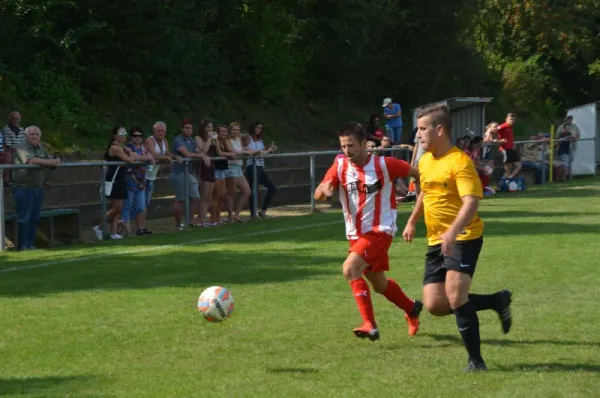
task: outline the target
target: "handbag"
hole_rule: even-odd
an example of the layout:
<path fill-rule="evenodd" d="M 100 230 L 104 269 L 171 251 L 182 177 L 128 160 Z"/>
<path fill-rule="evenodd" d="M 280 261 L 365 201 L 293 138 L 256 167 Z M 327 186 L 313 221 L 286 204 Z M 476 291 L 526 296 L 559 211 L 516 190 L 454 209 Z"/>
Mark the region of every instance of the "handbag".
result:
<path fill-rule="evenodd" d="M 104 186 L 104 192 L 105 196 L 110 196 L 112 191 L 113 185 L 120 168 L 120 166 L 117 166 L 111 181 L 105 181 Z"/>

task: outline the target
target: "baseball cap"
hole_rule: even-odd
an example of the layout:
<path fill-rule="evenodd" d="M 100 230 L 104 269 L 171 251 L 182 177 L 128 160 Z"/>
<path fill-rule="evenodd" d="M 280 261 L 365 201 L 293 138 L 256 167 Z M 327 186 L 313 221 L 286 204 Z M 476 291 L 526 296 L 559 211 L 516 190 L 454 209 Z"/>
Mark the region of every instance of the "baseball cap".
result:
<path fill-rule="evenodd" d="M 392 99 L 390 98 L 385 98 L 383 101 L 382 107 L 385 107 L 389 105 L 392 101 Z"/>

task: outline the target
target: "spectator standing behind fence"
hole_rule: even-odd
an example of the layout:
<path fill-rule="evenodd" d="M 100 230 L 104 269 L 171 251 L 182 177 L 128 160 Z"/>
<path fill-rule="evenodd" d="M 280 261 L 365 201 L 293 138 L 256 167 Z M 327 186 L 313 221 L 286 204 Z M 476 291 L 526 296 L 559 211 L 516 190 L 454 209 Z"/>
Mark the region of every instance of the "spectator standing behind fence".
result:
<path fill-rule="evenodd" d="M 242 170 L 243 166 L 243 159 L 233 159 L 228 161 L 228 169 L 225 175 L 226 187 L 227 191 L 226 204 L 229 222 L 243 222 L 240 216 L 241 209 L 248 200 L 250 195 L 250 188 Z M 234 122 L 229 125 L 229 143 L 231 151 L 235 153 L 237 157 L 247 155 L 253 155 L 252 152 L 245 150 L 240 135 L 240 123 Z M 237 192 L 239 188 L 240 193 L 239 198 Z"/>
<path fill-rule="evenodd" d="M 499 148 L 503 155 L 504 171 L 505 169 L 504 178 L 515 178 L 521 169 L 520 157 L 514 146 L 514 135 L 513 128 L 515 121 L 515 117 L 513 113 L 508 113 L 505 122 L 498 127 L 498 138 L 504 141 Z"/>
<path fill-rule="evenodd" d="M 489 186 L 491 177 L 493 173 L 493 168 L 481 160 L 481 154 L 483 138 L 480 136 L 475 136 L 470 140 L 468 145 L 467 152 L 474 164 L 477 171 L 483 188 L 483 192 L 486 196 L 495 194 L 495 191 Z"/>
<path fill-rule="evenodd" d="M 43 196 L 44 170 L 40 168 L 32 169 L 14 169 L 12 191 L 16 208 L 18 229 L 18 235 L 17 250 L 34 250 L 37 228 L 43 203 Z M 14 165 L 21 165 L 29 164 L 49 168 L 54 168 L 60 164 L 60 159 L 51 159 L 41 143 L 41 130 L 36 126 L 29 126 L 24 132 L 25 141 L 15 147 Z"/>
<path fill-rule="evenodd" d="M 136 224 L 136 236 L 153 234 L 147 230 L 146 223 L 146 173 L 147 165 L 132 165 L 127 170 L 125 181 L 127 196 L 123 207 L 122 218 L 127 233 L 131 235 L 130 221 L 135 220 Z M 135 127 L 131 129 L 130 141 L 127 146 L 135 157 L 136 161 L 145 161 L 150 163 L 150 166 L 154 165 L 155 161 L 145 148 L 143 144 L 143 133 L 140 127 Z"/>
<path fill-rule="evenodd" d="M 13 164 L 13 156 L 16 150 L 17 146 L 23 144 L 25 141 L 25 130 L 20 126 L 21 120 L 20 112 L 14 111 L 8 114 L 8 123 L 0 131 L 0 136 L 2 136 L 3 144 L 3 148 L 0 157 L 0 163 L 7 164 Z M 10 170 L 6 170 L 3 174 L 4 181 L 8 182 L 9 184 L 11 172 Z"/>
<path fill-rule="evenodd" d="M 12 157 L 8 151 L 5 152 L 4 140 L 4 136 L 1 130 L 0 132 L 0 164 L 8 164 L 12 163 Z M 1 174 L 0 178 L 2 178 L 4 182 L 4 186 L 10 186 L 10 170 L 2 170 L 0 173 Z M 8 150 L 7 146 L 6 149 Z"/>
<path fill-rule="evenodd" d="M 387 119 L 386 127 L 388 131 L 388 136 L 390 136 L 393 145 L 397 145 L 401 144 L 402 130 L 403 126 L 401 106 L 397 103 L 393 103 L 391 98 L 385 98 L 382 105 L 384 113 L 384 118 Z"/>
<path fill-rule="evenodd" d="M 174 207 L 175 229 L 182 231 L 185 227 L 183 222 L 186 185 L 190 199 L 191 215 L 200 211 L 200 201 L 199 184 L 196 173 L 197 167 L 197 163 L 191 163 L 175 162 L 173 165 L 170 180 L 175 197 Z M 172 152 L 177 156 L 184 158 L 201 159 L 202 164 L 209 165 L 210 161 L 204 153 L 197 151 L 196 143 L 193 137 L 193 127 L 191 119 L 185 119 L 182 123 L 181 133 L 174 138 Z M 188 180 L 185 179 L 185 167 L 188 167 Z"/>
<path fill-rule="evenodd" d="M 221 212 L 225 206 L 227 193 L 226 178 L 229 167 L 228 159 L 215 161 L 215 187 L 213 195 L 213 219 L 210 221 L 217 225 L 222 224 L 221 217 Z M 227 125 L 220 125 L 217 130 L 216 151 L 217 156 L 235 159 L 236 154 L 231 147 L 229 139 L 229 129 Z M 231 214 L 229 217 L 229 222 L 231 222 Z"/>
<path fill-rule="evenodd" d="M 214 225 L 215 215 L 212 207 L 214 190 L 216 180 L 214 162 L 212 159 L 208 165 L 202 164 L 198 164 L 198 174 L 200 178 L 200 187 L 201 197 L 198 218 L 195 225 L 205 227 L 209 227 Z M 217 156 L 216 147 L 216 140 L 217 134 L 214 132 L 212 120 L 207 117 L 201 121 L 195 140 L 197 148 L 197 152 L 205 154 L 207 157 L 212 158 Z M 211 214 L 211 222 L 206 222 L 206 215 L 209 210 Z"/>
<path fill-rule="evenodd" d="M 580 132 L 579 128 L 573 121 L 573 116 L 567 116 L 562 124 L 558 127 L 555 138 L 558 139 L 565 139 L 568 141 L 563 141 L 558 143 L 558 148 L 557 155 L 559 160 L 569 167 L 570 163 L 570 156 L 571 150 L 575 150 L 575 141 L 580 139 Z"/>
<path fill-rule="evenodd" d="M 367 129 L 367 139 L 376 143 L 376 146 L 380 146 L 381 142 L 384 138 L 385 132 L 380 126 L 379 116 L 373 114 L 370 118 L 369 125 Z"/>
<path fill-rule="evenodd" d="M 483 138 L 483 142 L 487 144 L 483 148 L 483 158 L 486 164 L 494 168 L 493 154 L 492 145 L 505 143 L 507 141 L 498 139 L 498 128 L 499 126 L 497 122 L 493 121 L 486 126 L 486 130 Z"/>
<path fill-rule="evenodd" d="M 116 166 L 112 165 L 107 168 L 105 176 L 105 190 L 102 194 L 111 199 L 111 207 L 106 214 L 107 225 L 109 225 L 111 239 L 122 239 L 123 237 L 119 232 L 119 217 L 122 213 L 123 203 L 127 198 L 127 193 L 125 180 L 126 170 L 126 166 Z M 104 157 L 105 161 L 110 162 L 120 162 L 135 163 L 135 156 L 130 149 L 125 147 L 128 134 L 125 127 L 118 126 L 113 129 Z M 93 231 L 98 239 L 103 240 L 103 231 L 99 225 L 93 226 Z"/>
<path fill-rule="evenodd" d="M 157 121 L 153 126 L 151 136 L 147 138 L 144 144 L 147 151 L 155 159 L 155 164 L 151 164 L 147 166 L 145 177 L 146 191 L 145 189 L 146 211 L 149 207 L 154 189 L 154 184 L 161 166 L 157 163 L 172 163 L 174 157 L 169 150 L 168 141 L 165 137 L 166 135 L 167 127 L 165 123 L 161 121 Z M 181 160 L 181 158 L 177 158 L 177 160 Z"/>
<path fill-rule="evenodd" d="M 524 144 L 521 156 L 523 170 L 534 170 L 534 180 L 535 184 L 541 184 L 545 182 L 543 176 L 549 177 L 549 167 L 543 158 L 543 147 L 550 139 L 545 138 L 543 133 L 530 136 L 530 140 L 534 142 Z"/>
<path fill-rule="evenodd" d="M 256 162 L 256 166 L 257 176 L 256 174 L 257 183 L 262 185 L 267 189 L 267 193 L 264 198 L 262 208 L 257 213 L 260 218 L 266 217 L 269 204 L 273 196 L 276 192 L 276 188 L 269 178 L 264 166 L 264 159 L 261 155 L 271 154 L 277 150 L 277 146 L 272 142 L 269 148 L 265 149 L 263 138 L 264 123 L 256 121 L 251 124 L 250 130 L 251 136 L 247 149 L 259 157 L 248 159 L 246 170 L 246 175 L 252 191 L 252 182 L 255 177 L 253 173 L 253 162 Z M 252 192 L 249 199 L 250 212 L 252 218 L 256 218 L 257 214 L 254 214 L 254 200 Z"/>

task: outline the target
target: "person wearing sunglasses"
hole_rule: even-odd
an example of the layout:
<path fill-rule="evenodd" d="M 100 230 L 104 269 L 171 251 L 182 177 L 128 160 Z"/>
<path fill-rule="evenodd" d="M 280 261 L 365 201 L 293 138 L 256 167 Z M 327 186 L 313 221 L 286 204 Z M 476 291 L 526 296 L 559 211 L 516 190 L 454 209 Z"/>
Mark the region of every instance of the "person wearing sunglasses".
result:
<path fill-rule="evenodd" d="M 148 166 L 139 164 L 128 167 L 125 177 L 125 183 L 127 194 L 122 213 L 122 220 L 127 234 L 131 234 L 129 222 L 134 219 L 136 223 L 136 236 L 153 234 L 146 228 L 146 173 Z M 135 156 L 137 161 L 147 161 L 152 165 L 156 162 L 153 157 L 146 149 L 143 144 L 143 133 L 140 127 L 135 127 L 131 129 L 131 136 L 130 141 L 127 146 Z"/>
<path fill-rule="evenodd" d="M 103 192 L 111 201 L 111 207 L 106 214 L 107 224 L 110 228 L 110 239 L 123 239 L 122 235 L 118 233 L 119 221 L 119 215 L 122 213 L 123 203 L 127 198 L 127 194 L 125 181 L 126 167 L 112 165 L 107 167 L 105 175 L 105 192 Z M 135 157 L 131 150 L 125 146 L 128 134 L 124 126 L 117 126 L 113 128 L 104 156 L 105 161 L 112 162 L 126 162 L 132 164 L 136 161 Z M 93 231 L 97 238 L 102 240 L 104 232 L 99 225 L 93 226 Z"/>

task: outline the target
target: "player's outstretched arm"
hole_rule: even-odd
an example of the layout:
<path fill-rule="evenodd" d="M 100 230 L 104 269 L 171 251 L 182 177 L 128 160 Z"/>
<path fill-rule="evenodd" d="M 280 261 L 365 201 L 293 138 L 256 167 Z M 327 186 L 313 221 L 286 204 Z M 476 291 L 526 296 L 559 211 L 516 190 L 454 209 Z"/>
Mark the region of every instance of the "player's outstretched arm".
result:
<path fill-rule="evenodd" d="M 424 194 L 422 190 L 418 197 L 412 213 L 409 218 L 406 225 L 402 235 L 406 242 L 412 242 L 415 234 L 416 226 L 418 220 L 422 217 L 423 213 L 423 200 Z"/>
<path fill-rule="evenodd" d="M 323 181 L 316 189 L 314 195 L 315 200 L 320 201 L 325 201 L 327 198 L 332 196 L 335 189 L 334 185 L 331 182 L 327 181 Z"/>

